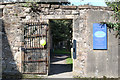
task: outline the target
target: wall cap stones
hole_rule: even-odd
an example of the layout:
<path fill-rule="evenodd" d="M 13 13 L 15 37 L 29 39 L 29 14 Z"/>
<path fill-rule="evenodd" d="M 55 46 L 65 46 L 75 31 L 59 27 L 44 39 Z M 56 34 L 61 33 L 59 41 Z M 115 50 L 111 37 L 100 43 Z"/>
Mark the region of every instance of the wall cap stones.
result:
<path fill-rule="evenodd" d="M 113 10 L 109 7 L 97 6 L 84 5 L 78 6 L 79 9 L 98 9 L 109 10 Z"/>
<path fill-rule="evenodd" d="M 42 9 L 44 7 L 45 8 L 49 8 L 50 6 L 50 4 L 41 4 Z"/>
<path fill-rule="evenodd" d="M 69 9 L 71 10 L 80 9 L 78 10 L 83 9 L 99 9 L 112 11 L 113 10 L 109 7 L 97 6 L 86 5 L 74 6 L 65 5 L 67 6 L 60 5 L 48 4 L 40 4 L 38 5 L 42 8 L 39 9 L 44 8 L 51 8 L 49 7 L 56 9 Z M 0 9 L 5 7 L 10 8 L 11 8 L 15 5 L 18 5 L 16 4 L 11 4 L 13 5 L 7 4 L 6 6 L 4 5 L 0 5 Z"/>
<path fill-rule="evenodd" d="M 60 7 L 60 5 L 51 5 L 51 8 L 55 8 L 55 9 Z"/>
<path fill-rule="evenodd" d="M 77 6 L 60 6 L 61 9 L 77 9 Z"/>

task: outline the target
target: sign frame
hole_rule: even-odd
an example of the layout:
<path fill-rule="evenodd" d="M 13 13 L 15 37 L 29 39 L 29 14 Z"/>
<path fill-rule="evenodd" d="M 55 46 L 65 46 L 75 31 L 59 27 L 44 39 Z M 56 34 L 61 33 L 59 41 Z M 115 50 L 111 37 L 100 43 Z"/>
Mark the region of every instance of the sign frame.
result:
<path fill-rule="evenodd" d="M 107 28 L 106 24 L 94 23 L 93 24 L 93 49 L 96 50 L 107 50 Z"/>

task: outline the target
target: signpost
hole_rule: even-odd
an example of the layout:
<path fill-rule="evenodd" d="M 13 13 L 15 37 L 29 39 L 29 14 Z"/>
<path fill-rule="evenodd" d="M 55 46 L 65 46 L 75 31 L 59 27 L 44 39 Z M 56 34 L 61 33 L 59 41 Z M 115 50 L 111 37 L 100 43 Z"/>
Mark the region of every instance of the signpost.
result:
<path fill-rule="evenodd" d="M 98 50 L 96 49 L 100 50 L 98 49 L 106 50 L 107 48 L 107 28 L 106 24 L 94 23 L 93 26 L 93 49 L 94 49 Z"/>

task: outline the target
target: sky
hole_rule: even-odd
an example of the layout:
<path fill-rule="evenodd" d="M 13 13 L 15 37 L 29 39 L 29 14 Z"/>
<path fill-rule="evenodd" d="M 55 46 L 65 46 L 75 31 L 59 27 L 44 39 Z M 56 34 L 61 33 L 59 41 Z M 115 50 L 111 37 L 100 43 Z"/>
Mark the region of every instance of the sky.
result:
<path fill-rule="evenodd" d="M 89 3 L 90 5 L 97 6 L 107 6 L 104 1 L 105 0 L 69 0 L 71 3 L 72 4 L 79 6 L 77 5 L 83 5 Z"/>

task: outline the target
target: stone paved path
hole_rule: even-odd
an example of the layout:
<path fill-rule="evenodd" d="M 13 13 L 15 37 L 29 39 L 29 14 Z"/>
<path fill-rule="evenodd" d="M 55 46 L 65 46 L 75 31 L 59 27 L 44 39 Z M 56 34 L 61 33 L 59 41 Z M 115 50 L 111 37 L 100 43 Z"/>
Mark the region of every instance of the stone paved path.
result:
<path fill-rule="evenodd" d="M 48 77 L 49 78 L 72 78 L 72 65 L 70 64 L 66 64 L 66 60 L 64 60 L 70 56 L 69 54 L 56 54 L 58 55 L 54 55 L 51 59 L 50 73 Z"/>

